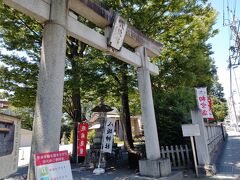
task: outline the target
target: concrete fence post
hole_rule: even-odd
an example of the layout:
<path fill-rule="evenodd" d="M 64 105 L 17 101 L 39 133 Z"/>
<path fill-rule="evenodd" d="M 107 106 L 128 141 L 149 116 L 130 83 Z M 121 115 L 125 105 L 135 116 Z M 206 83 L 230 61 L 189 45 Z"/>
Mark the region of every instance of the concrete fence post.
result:
<path fill-rule="evenodd" d="M 221 131 L 223 139 L 223 141 L 225 141 L 225 137 L 223 124 L 221 124 Z"/>
<path fill-rule="evenodd" d="M 200 129 L 200 136 L 196 136 L 195 138 L 196 148 L 198 159 L 198 163 L 200 168 L 210 164 L 210 157 L 208 148 L 208 144 L 207 137 L 208 137 L 207 132 L 205 127 L 204 122 L 199 110 L 197 109 L 193 109 L 195 110 L 191 110 L 192 123 L 194 124 L 198 124 Z"/>

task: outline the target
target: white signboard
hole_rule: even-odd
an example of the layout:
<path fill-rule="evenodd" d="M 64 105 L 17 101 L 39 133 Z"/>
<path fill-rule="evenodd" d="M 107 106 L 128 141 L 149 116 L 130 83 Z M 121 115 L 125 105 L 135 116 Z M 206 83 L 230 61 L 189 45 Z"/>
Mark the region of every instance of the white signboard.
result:
<path fill-rule="evenodd" d="M 196 88 L 196 94 L 198 106 L 200 108 L 202 117 L 204 118 L 208 118 L 210 117 L 209 106 L 207 94 L 207 88 L 205 87 L 201 88 Z"/>
<path fill-rule="evenodd" d="M 200 136 L 200 132 L 199 125 L 197 124 L 184 124 L 183 126 L 182 124 L 182 129 L 183 135 L 184 137 L 193 136 Z"/>
<path fill-rule="evenodd" d="M 72 175 L 69 158 L 68 151 L 64 150 L 66 151 L 51 152 L 47 153 L 37 154 L 34 155 L 35 165 L 35 170 L 36 180 L 60 180 L 73 180 Z"/>
<path fill-rule="evenodd" d="M 113 136 L 115 127 L 115 120 L 110 118 L 108 118 L 106 122 L 103 138 L 104 138 L 103 140 L 102 151 L 105 152 L 111 153 L 112 151 Z"/>
<path fill-rule="evenodd" d="M 112 47 L 117 50 L 120 50 L 123 44 L 124 39 L 126 32 L 127 28 L 127 24 L 125 20 L 119 16 L 117 15 L 116 14 L 114 21 L 111 34 L 109 38 L 108 44 Z"/>

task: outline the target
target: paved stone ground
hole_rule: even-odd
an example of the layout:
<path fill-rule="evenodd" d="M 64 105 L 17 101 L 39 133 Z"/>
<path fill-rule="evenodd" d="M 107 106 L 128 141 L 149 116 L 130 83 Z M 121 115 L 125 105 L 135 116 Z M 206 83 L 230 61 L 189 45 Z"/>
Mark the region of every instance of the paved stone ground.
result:
<path fill-rule="evenodd" d="M 76 180 L 80 179 L 81 180 L 125 180 L 129 179 L 128 177 L 134 174 L 134 171 L 123 167 L 121 168 L 114 168 L 106 170 L 107 171 L 103 174 L 99 175 L 94 175 L 92 170 L 86 171 L 87 170 L 81 171 L 72 171 L 73 173 L 73 179 Z"/>
<path fill-rule="evenodd" d="M 76 168 L 76 167 L 72 169 L 73 179 L 76 180 L 127 180 L 129 176 L 134 175 L 135 173 L 135 171 L 124 167 L 112 168 L 107 169 L 105 173 L 100 175 L 97 175 L 93 174 L 93 169 L 84 169 Z M 27 178 L 27 167 L 20 167 L 16 173 L 12 175 L 5 179 L 6 180 L 26 180 Z"/>
<path fill-rule="evenodd" d="M 230 179 L 235 180 L 240 180 L 240 133 L 238 132 L 229 131 L 228 134 L 229 135 L 227 143 L 226 143 L 221 155 L 218 159 L 217 164 L 216 162 L 217 173 L 215 176 L 211 177 L 199 176 L 201 177 L 196 178 L 193 171 L 188 171 L 184 172 L 184 180 L 204 179 L 207 180 L 217 179 L 220 180 Z M 105 173 L 100 175 L 93 175 L 93 169 L 84 169 L 79 167 L 73 166 L 72 167 L 73 179 L 76 180 L 128 180 L 130 176 L 136 175 L 136 172 L 127 168 L 126 159 L 108 169 L 107 169 Z M 19 168 L 17 172 L 6 179 L 7 180 L 24 180 L 28 178 L 26 178 L 27 170 L 27 166 Z"/>
<path fill-rule="evenodd" d="M 26 180 L 27 178 L 27 176 L 28 166 L 21 166 L 23 167 L 19 167 L 16 173 L 15 173 L 11 175 L 7 178 L 4 180 Z"/>
<path fill-rule="evenodd" d="M 216 163 L 216 167 L 217 173 L 216 175 L 212 177 L 208 177 L 200 176 L 199 178 L 195 178 L 195 176 L 193 172 L 191 172 L 185 173 L 185 179 L 205 179 L 212 180 L 210 179 L 226 180 L 224 179 L 240 180 L 240 133 L 238 132 L 232 131 L 228 131 L 228 140 L 224 147 L 222 152 Z"/>
<path fill-rule="evenodd" d="M 83 169 L 74 167 L 72 170 L 73 178 L 75 180 L 127 180 L 129 176 L 135 174 L 134 170 L 130 170 L 130 169 L 124 167 L 112 168 L 107 169 L 105 173 L 100 175 L 97 175 L 93 174 L 93 169 Z M 27 178 L 27 167 L 22 167 L 18 169 L 17 173 L 14 174 L 5 179 L 6 180 L 26 180 Z"/>
<path fill-rule="evenodd" d="M 125 180 L 129 179 L 130 176 L 135 175 L 136 175 L 136 171 L 132 169 L 129 169 L 127 165 L 127 155 L 125 154 L 121 160 L 115 163 L 114 163 L 106 169 L 106 171 L 104 174 L 98 175 L 93 174 L 93 168 L 85 168 L 82 166 L 75 165 L 71 164 L 72 168 L 73 179 L 76 180 Z M 27 173 L 28 167 L 26 166 L 21 166 L 23 167 L 19 167 L 17 172 L 6 178 L 5 180 L 26 180 L 27 178 Z"/>
<path fill-rule="evenodd" d="M 230 179 L 240 179 L 240 134 L 239 132 L 229 131 L 228 134 L 229 134 L 228 141 L 225 146 L 223 151 L 216 164 L 217 172 L 217 176 L 215 177 L 224 177 Z"/>

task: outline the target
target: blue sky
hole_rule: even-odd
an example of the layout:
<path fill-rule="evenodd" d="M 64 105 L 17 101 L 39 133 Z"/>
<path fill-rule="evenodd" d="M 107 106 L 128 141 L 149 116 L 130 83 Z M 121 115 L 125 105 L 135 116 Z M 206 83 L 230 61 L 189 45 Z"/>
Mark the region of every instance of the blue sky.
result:
<path fill-rule="evenodd" d="M 230 27 L 226 25 L 224 27 L 223 23 L 223 13 L 225 18 L 224 19 L 229 19 L 228 14 L 227 8 L 227 4 L 229 4 L 229 9 L 233 11 L 235 3 L 236 3 L 236 18 L 238 18 L 239 20 L 240 14 L 240 1 L 238 0 L 209 0 L 214 8 L 217 10 L 218 14 L 217 21 L 215 25 L 214 24 L 214 28 L 219 29 L 219 33 L 213 38 L 211 38 L 208 42 L 212 44 L 212 49 L 215 53 L 211 56 L 214 58 L 216 66 L 218 67 L 218 71 L 219 81 L 223 86 L 224 88 L 225 98 L 229 98 L 230 94 L 229 81 L 229 71 L 227 68 L 228 65 L 229 51 L 230 44 L 234 43 L 232 42 L 234 41 L 230 40 L 231 34 Z M 238 78 L 239 71 L 238 73 L 239 69 L 238 67 L 235 71 L 235 72 Z M 236 88 L 235 80 L 233 84 L 233 89 Z M 230 19 L 232 19 L 232 16 L 230 12 Z M 225 20 L 226 24 L 228 22 Z"/>

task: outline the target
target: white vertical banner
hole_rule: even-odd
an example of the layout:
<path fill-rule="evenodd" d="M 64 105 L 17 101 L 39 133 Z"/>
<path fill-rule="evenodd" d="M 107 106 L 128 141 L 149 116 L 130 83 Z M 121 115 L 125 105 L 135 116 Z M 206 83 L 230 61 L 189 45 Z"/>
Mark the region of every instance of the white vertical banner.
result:
<path fill-rule="evenodd" d="M 105 126 L 104 134 L 103 135 L 103 139 L 104 137 L 102 144 L 103 142 L 102 147 L 102 152 L 106 152 L 110 153 L 112 152 L 112 148 L 113 138 L 115 126 L 115 119 L 109 118 L 107 118 Z"/>
<path fill-rule="evenodd" d="M 201 87 L 203 88 L 196 88 L 196 94 L 198 106 L 200 108 L 202 117 L 205 118 L 209 118 L 209 106 L 207 94 L 207 88 L 205 87 Z"/>

